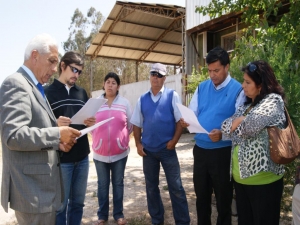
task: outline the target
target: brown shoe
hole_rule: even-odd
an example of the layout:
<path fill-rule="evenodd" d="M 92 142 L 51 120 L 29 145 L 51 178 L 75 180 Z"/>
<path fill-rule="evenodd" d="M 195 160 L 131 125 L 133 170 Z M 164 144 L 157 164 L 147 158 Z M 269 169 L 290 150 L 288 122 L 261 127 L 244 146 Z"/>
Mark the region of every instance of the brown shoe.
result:
<path fill-rule="evenodd" d="M 119 225 L 123 225 L 127 224 L 127 220 L 124 218 L 121 218 L 117 219 L 117 224 Z"/>
<path fill-rule="evenodd" d="M 92 225 L 105 225 L 105 223 L 106 221 L 102 219 L 101 219 L 97 221 Z"/>

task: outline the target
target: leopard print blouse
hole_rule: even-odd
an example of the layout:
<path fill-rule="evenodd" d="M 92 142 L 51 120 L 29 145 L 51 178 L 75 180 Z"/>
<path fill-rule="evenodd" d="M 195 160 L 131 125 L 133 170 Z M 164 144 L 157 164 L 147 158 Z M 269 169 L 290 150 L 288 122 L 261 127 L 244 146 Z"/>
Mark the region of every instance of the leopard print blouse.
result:
<path fill-rule="evenodd" d="M 238 158 L 240 173 L 240 177 L 243 179 L 249 177 L 262 171 L 270 171 L 278 175 L 282 175 L 284 172 L 284 166 L 275 163 L 270 159 L 267 127 L 272 126 L 276 126 L 283 129 L 286 120 L 284 112 L 284 103 L 280 95 L 273 93 L 268 95 L 249 111 L 246 117 L 236 129 L 236 130 L 230 133 L 232 122 L 234 119 L 243 115 L 249 106 L 250 105 L 241 105 L 237 110 L 233 116 L 225 120 L 222 124 L 222 130 L 223 138 L 227 138 L 232 140 L 232 153 L 235 146 L 239 145 Z"/>

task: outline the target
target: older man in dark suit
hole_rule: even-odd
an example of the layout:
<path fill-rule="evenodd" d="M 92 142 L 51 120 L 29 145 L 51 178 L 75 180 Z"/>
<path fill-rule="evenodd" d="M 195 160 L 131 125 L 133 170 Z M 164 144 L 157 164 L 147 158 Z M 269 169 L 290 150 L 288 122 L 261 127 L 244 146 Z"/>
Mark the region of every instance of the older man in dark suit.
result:
<path fill-rule="evenodd" d="M 41 34 L 32 39 L 29 43 L 25 51 L 25 58 L 24 63 L 17 72 L 7 77 L 2 84 L 0 90 L 0 121 L 3 161 L 3 168 L 1 194 L 1 203 L 6 213 L 8 209 L 8 201 L 10 204 L 10 208 L 14 209 L 16 217 L 20 225 L 51 225 L 55 224 L 55 212 L 59 207 L 63 198 L 60 169 L 57 150 L 65 151 L 69 151 L 76 141 L 76 137 L 80 135 L 79 131 L 70 127 L 57 127 L 56 119 L 43 92 L 42 84 L 46 83 L 53 74 L 57 71 L 58 55 L 58 48 L 55 40 L 50 36 L 46 34 Z"/>

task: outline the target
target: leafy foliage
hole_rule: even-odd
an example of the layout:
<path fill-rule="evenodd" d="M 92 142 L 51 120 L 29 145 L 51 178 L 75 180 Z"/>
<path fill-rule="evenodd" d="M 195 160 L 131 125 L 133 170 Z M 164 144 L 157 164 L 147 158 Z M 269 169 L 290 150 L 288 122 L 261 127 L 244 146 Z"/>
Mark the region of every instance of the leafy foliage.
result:
<path fill-rule="evenodd" d="M 245 32 L 251 35 L 254 29 L 260 29 L 267 33 L 266 37 L 280 42 L 284 42 L 287 47 L 291 47 L 293 56 L 298 56 L 295 58 L 299 58 L 300 52 L 300 20 L 298 11 L 300 7 L 300 0 L 294 0 L 281 1 L 273 0 L 234 0 L 236 1 L 226 0 L 222 1 L 214 0 L 207 6 L 200 6 L 196 7 L 196 12 L 202 13 L 204 15 L 208 14 L 212 19 L 228 13 L 235 12 L 243 12 L 242 17 L 242 21 L 248 25 L 248 29 Z M 288 12 L 278 16 L 279 11 L 284 8 L 288 8 Z M 277 23 L 275 27 L 270 28 L 269 24 Z"/>
<path fill-rule="evenodd" d="M 190 102 L 193 94 L 198 86 L 201 82 L 208 79 L 209 77 L 207 67 L 201 67 L 199 72 L 197 69 L 196 71 L 195 67 L 193 67 L 192 74 L 186 78 L 187 82 L 186 81 L 187 85 L 185 86 L 187 93 L 187 100 L 186 105 L 189 105 Z"/>
<path fill-rule="evenodd" d="M 195 68 L 194 66 L 193 69 L 192 73 L 187 79 L 188 86 L 187 84 L 186 89 L 189 94 L 190 93 L 194 93 L 194 92 L 198 86 L 200 82 L 207 80 L 209 78 L 208 73 L 207 67 L 201 67 L 199 72 Z"/>

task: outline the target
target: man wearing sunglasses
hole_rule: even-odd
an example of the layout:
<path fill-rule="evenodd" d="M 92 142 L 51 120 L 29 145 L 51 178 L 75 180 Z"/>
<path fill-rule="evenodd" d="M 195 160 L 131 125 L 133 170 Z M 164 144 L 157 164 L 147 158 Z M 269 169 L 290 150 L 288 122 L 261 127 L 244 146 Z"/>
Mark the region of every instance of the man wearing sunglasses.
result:
<path fill-rule="evenodd" d="M 143 168 L 146 184 L 147 202 L 148 210 L 152 220 L 152 225 L 160 225 L 164 224 L 164 209 L 159 188 L 159 181 L 160 163 L 165 173 L 172 205 L 175 224 L 186 225 L 190 225 L 190 220 L 187 201 L 185 191 L 182 185 L 180 171 L 180 167 L 176 152 L 175 147 L 181 135 L 182 129 L 179 121 L 181 116 L 176 104 L 181 102 L 177 93 L 173 90 L 164 87 L 164 83 L 166 79 L 166 66 L 160 63 L 156 63 L 152 65 L 150 72 L 150 81 L 151 89 L 140 97 L 136 105 L 135 109 L 131 118 L 131 122 L 134 126 L 133 130 L 138 154 L 143 157 Z"/>
<path fill-rule="evenodd" d="M 91 126 L 95 124 L 95 117 L 85 119 L 84 124 L 71 124 L 71 117 L 77 113 L 84 105 L 88 100 L 88 96 L 85 90 L 75 84 L 82 72 L 84 65 L 83 57 L 78 53 L 71 51 L 69 51 L 62 57 L 58 66 L 59 76 L 50 86 L 45 89 L 45 92 L 58 123 L 58 126 L 70 126 L 79 130 L 86 128 L 86 126 Z M 78 139 L 76 144 L 72 147 L 72 151 L 68 153 L 62 153 L 60 158 L 65 197 L 63 204 L 57 213 L 56 220 L 56 225 L 64 225 L 69 224 L 76 225 L 80 225 L 82 217 L 88 177 L 89 165 L 88 155 L 90 151 L 87 135 L 85 135 Z"/>
<path fill-rule="evenodd" d="M 231 77 L 229 73 L 230 61 L 228 53 L 220 47 L 216 47 L 208 53 L 206 60 L 210 79 L 199 84 L 190 102 L 189 108 L 193 110 L 198 119 L 199 123 L 210 133 L 208 134 L 200 133 L 195 135 L 195 139 L 196 143 L 193 150 L 194 160 L 194 168 L 193 175 L 194 187 L 197 199 L 196 204 L 198 221 L 198 225 L 211 225 L 211 194 L 215 194 L 217 210 L 218 212 L 217 225 L 231 225 L 231 207 L 233 192 L 233 185 L 231 181 L 230 174 L 231 146 L 232 144 L 230 140 L 222 140 L 221 124 L 224 120 L 233 115 L 236 109 L 239 105 L 243 104 L 245 100 L 245 96 L 240 83 Z M 184 128 L 189 125 L 181 118 L 181 124 Z"/>

